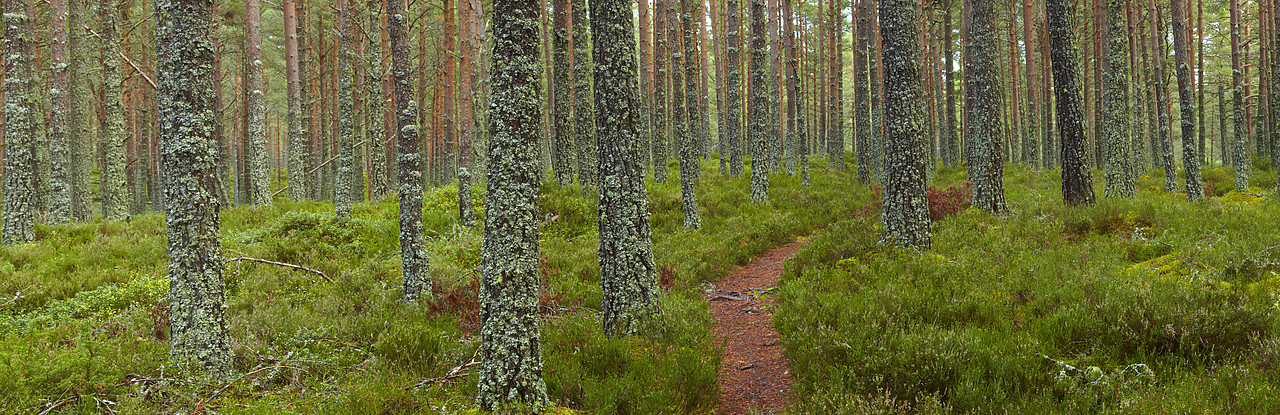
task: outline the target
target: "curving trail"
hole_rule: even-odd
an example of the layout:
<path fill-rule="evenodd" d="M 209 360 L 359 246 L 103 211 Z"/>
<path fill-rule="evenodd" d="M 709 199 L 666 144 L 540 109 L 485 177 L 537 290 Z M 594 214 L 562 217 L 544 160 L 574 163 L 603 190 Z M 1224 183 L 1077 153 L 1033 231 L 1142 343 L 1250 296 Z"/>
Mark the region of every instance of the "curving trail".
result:
<path fill-rule="evenodd" d="M 714 334 L 725 341 L 725 352 L 718 381 L 723 400 L 719 415 L 755 414 L 779 414 L 791 402 L 790 389 L 791 377 L 780 338 L 771 321 L 776 289 L 762 296 L 763 291 L 777 288 L 784 261 L 792 256 L 803 244 L 804 239 L 774 249 L 762 255 L 716 284 L 716 292 L 705 297 L 715 318 Z"/>

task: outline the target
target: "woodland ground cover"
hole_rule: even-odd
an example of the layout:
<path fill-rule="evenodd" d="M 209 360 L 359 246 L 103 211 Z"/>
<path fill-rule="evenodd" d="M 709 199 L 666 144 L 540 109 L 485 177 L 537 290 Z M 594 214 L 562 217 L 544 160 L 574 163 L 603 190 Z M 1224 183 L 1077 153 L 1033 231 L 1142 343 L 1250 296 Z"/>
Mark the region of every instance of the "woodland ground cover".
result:
<path fill-rule="evenodd" d="M 1012 215 L 1003 219 L 972 208 L 934 222 L 933 250 L 924 252 L 878 245 L 880 220 L 875 214 L 842 218 L 803 248 L 789 264 L 782 278 L 775 321 L 791 361 L 800 413 L 1280 413 L 1275 394 L 1280 381 L 1280 236 L 1274 170 L 1256 162 L 1252 191 L 1231 193 L 1233 172 L 1206 169 L 1207 190 L 1216 197 L 1188 204 L 1184 195 L 1161 192 L 1163 176 L 1155 170 L 1138 180 L 1139 197 L 1127 200 L 1101 199 L 1095 207 L 1064 207 L 1057 173 L 1009 166 L 1004 182 Z M 938 176 L 940 186 L 964 181 L 964 171 L 943 170 Z"/>
<path fill-rule="evenodd" d="M 244 261 L 227 263 L 228 314 L 238 380 L 229 387 L 188 382 L 168 375 L 166 255 L 163 218 L 157 214 L 134 216 L 128 221 L 37 227 L 37 241 L 0 252 L 0 413 L 37 412 L 56 403 L 65 413 L 97 413 L 108 409 L 125 413 L 171 412 L 209 406 L 223 413 L 454 413 L 472 411 L 475 382 L 471 376 L 406 388 L 427 379 L 470 373 L 471 368 L 453 371 L 471 360 L 478 345 L 478 274 L 481 232 L 457 226 L 455 188 L 445 186 L 426 193 L 424 221 L 436 290 L 435 299 L 418 304 L 401 304 L 395 199 L 357 204 L 351 220 L 334 221 L 332 203 L 277 201 L 269 207 L 237 207 L 222 211 L 222 236 L 227 258 L 245 256 L 308 266 L 324 272 L 333 282 L 311 273 Z M 560 409 L 597 413 L 711 412 L 717 405 L 716 372 L 720 362 L 720 344 L 710 336 L 711 319 L 701 295 L 709 284 L 759 253 L 847 217 L 871 199 L 871 190 L 855 185 L 850 171 L 827 171 L 824 162 L 813 162 L 813 187 L 801 191 L 798 178 L 774 174 L 771 204 L 750 203 L 746 178 L 722 178 L 713 159 L 704 163 L 699 195 L 704 225 L 699 231 L 684 230 L 678 182 L 649 185 L 656 260 L 660 268 L 664 314 L 643 336 L 609 339 L 601 331 L 594 192 L 550 184 L 543 187 L 543 349 L 548 392 Z"/>

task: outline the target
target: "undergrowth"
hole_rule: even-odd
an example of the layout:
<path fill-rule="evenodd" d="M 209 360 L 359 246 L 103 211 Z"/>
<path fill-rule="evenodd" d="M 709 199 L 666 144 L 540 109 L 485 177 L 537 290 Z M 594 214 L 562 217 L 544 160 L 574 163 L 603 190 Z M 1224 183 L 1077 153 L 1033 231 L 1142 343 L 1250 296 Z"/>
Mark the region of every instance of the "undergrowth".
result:
<path fill-rule="evenodd" d="M 1010 165 L 1004 181 L 1012 215 L 1005 219 L 971 208 L 933 222 L 933 249 L 926 252 L 878 245 L 877 215 L 849 217 L 835 223 L 797 253 L 784 272 L 775 319 L 795 375 L 796 413 L 1277 413 L 1280 407 L 1272 392 L 1280 385 L 1280 319 L 1275 310 L 1280 304 L 1280 236 L 1273 171 L 1254 174 L 1256 188 L 1248 192 L 1222 191 L 1208 200 L 1188 204 L 1184 194 L 1162 192 L 1163 178 L 1143 176 L 1135 200 L 1100 199 L 1095 207 L 1063 207 L 1057 174 Z M 938 175 L 939 186 L 961 184 L 962 172 L 944 171 Z M 1210 167 L 1205 177 L 1228 178 L 1234 176 Z M 1214 192 L 1232 183 L 1212 180 Z"/>
<path fill-rule="evenodd" d="M 481 231 L 458 226 L 455 187 L 430 189 L 424 196 L 424 227 L 436 295 L 415 304 L 401 304 L 397 205 L 393 197 L 357 204 L 350 220 L 334 220 L 331 203 L 278 200 L 270 207 L 234 207 L 221 212 L 222 238 L 226 258 L 251 257 L 306 266 L 321 271 L 334 282 L 312 273 L 246 261 L 228 262 L 225 273 L 236 383 L 213 385 L 190 381 L 168 369 L 166 251 L 163 218 L 157 214 L 135 216 L 126 221 L 37 227 L 37 242 L 0 249 L 0 413 L 37 413 L 56 405 L 59 413 L 189 413 L 203 407 L 222 413 L 343 413 L 364 414 L 473 413 L 475 354 L 478 344 L 478 289 Z M 798 178 L 773 174 L 770 202 L 759 205 L 749 202 L 747 179 L 722 177 L 714 159 L 705 162 L 698 191 L 704 221 L 701 230 L 684 230 L 678 183 L 649 184 L 655 257 L 661 275 L 663 314 L 642 335 L 609 339 L 601 329 L 595 190 L 549 184 L 542 188 L 541 302 L 544 373 L 556 413 L 711 413 L 718 405 L 717 372 L 722 351 L 710 332 L 711 318 L 701 293 L 730 270 L 762 252 L 849 216 L 869 199 L 870 190 L 855 185 L 848 171 L 833 172 L 814 161 L 812 187 L 800 190 Z M 483 196 L 477 193 L 474 202 L 483 218 Z"/>

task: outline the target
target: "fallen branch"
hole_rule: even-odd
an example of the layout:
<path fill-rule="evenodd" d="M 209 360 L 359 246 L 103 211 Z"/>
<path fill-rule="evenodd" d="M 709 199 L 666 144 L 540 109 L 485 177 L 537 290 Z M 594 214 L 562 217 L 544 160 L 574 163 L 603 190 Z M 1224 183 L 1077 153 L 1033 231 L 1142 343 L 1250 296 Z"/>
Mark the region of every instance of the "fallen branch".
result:
<path fill-rule="evenodd" d="M 476 356 L 478 356 L 479 350 L 478 348 L 470 361 L 454 368 L 444 376 L 436 378 L 432 378 L 424 380 L 412 385 L 404 387 L 403 390 L 410 390 L 429 384 L 439 383 L 454 379 L 463 378 L 467 375 L 466 369 L 481 364 L 481 361 L 476 360 Z"/>
<path fill-rule="evenodd" d="M 226 259 L 223 263 L 229 263 L 235 261 L 245 261 L 261 263 L 275 265 L 314 273 L 331 283 L 335 282 L 334 280 L 321 271 L 312 268 L 299 265 L 285 263 L 243 256 L 238 256 L 240 257 Z"/>
<path fill-rule="evenodd" d="M 62 399 L 54 403 L 49 407 L 39 413 L 38 415 L 44 415 L 49 414 L 61 407 L 73 401 L 78 401 L 80 397 L 78 394 Z"/>
<path fill-rule="evenodd" d="M 242 375 L 231 382 L 223 386 L 216 391 L 208 398 L 204 399 L 197 403 L 197 408 L 203 407 L 219 396 L 223 392 L 235 384 L 248 377 L 267 370 L 272 369 L 289 368 L 298 370 L 302 370 L 293 366 L 274 365 L 260 368 Z"/>

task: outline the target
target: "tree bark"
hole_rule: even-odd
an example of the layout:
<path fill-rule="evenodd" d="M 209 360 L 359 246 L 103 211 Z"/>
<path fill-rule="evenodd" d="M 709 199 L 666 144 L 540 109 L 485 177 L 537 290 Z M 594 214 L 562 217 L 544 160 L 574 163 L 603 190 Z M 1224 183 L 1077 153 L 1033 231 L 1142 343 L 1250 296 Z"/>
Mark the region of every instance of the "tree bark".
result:
<path fill-rule="evenodd" d="M 103 66 L 102 85 L 105 110 L 104 118 L 101 125 L 103 137 L 101 144 L 104 155 L 104 163 L 102 173 L 102 208 L 104 218 L 108 220 L 120 220 L 128 216 L 128 203 L 126 183 L 126 163 L 123 108 L 122 101 L 122 76 L 119 39 L 117 23 L 121 10 L 112 1 L 103 1 L 100 6 L 102 54 Z"/>
<path fill-rule="evenodd" d="M 1070 206 L 1093 205 L 1095 199 L 1091 173 L 1087 164 L 1087 156 L 1085 152 L 1085 140 L 1080 97 L 1080 81 L 1078 75 L 1076 52 L 1073 37 L 1074 3 L 1070 0 L 1047 0 L 1047 11 L 1050 46 L 1058 124 L 1061 139 L 1062 190 L 1065 203 Z"/>
<path fill-rule="evenodd" d="M 48 126 L 48 136 L 50 144 L 50 211 L 49 222 L 54 225 L 72 221 L 72 189 L 71 176 L 72 172 L 69 127 L 70 121 L 68 96 L 69 80 L 67 13 L 66 0 L 50 0 L 50 30 L 51 34 L 50 55 L 51 83 L 49 93 L 50 106 L 49 111 L 51 115 Z"/>
<path fill-rule="evenodd" d="M 1238 192 L 1248 191 L 1248 182 L 1251 171 L 1251 159 L 1249 161 L 1246 117 L 1244 105 L 1244 71 L 1241 53 L 1240 37 L 1241 29 L 1239 0 L 1230 0 L 1230 34 L 1232 69 L 1234 146 L 1233 144 L 1232 164 L 1236 172 L 1236 180 L 1235 187 Z"/>
<path fill-rule="evenodd" d="M 1195 139 L 1196 133 L 1196 111 L 1193 102 L 1194 97 L 1192 81 L 1189 66 L 1189 32 L 1187 28 L 1188 15 L 1183 0 L 1171 0 L 1172 27 L 1174 36 L 1173 40 L 1181 117 L 1183 153 L 1183 161 L 1186 189 L 1189 202 L 1201 199 L 1204 196 L 1201 177 L 1197 144 Z"/>
<path fill-rule="evenodd" d="M 219 232 L 219 206 L 215 192 L 218 185 L 214 130 L 216 123 L 211 69 L 215 51 L 211 41 L 214 2 L 210 0 L 160 0 L 157 5 L 157 47 L 159 123 L 166 207 L 166 224 L 169 254 L 169 323 L 171 332 L 170 359 L 179 369 L 199 373 L 198 377 L 218 381 L 227 377 L 233 368 L 229 329 L 225 317 L 225 288 Z"/>
<path fill-rule="evenodd" d="M 248 71 L 246 98 L 248 115 L 246 129 L 248 136 L 248 146 L 246 150 L 247 168 L 250 176 L 249 180 L 250 200 L 252 204 L 271 205 L 271 185 L 268 173 L 268 159 L 266 129 L 266 112 L 264 99 L 265 91 L 263 70 L 261 38 L 261 12 L 259 0 L 246 0 L 246 48 Z M 346 97 L 349 107 L 350 97 L 348 88 Z"/>
<path fill-rule="evenodd" d="M 576 153 L 572 115 L 572 76 L 571 51 L 569 43 L 570 37 L 570 0 L 554 0 L 553 5 L 553 53 L 554 65 L 553 76 L 554 104 L 552 112 L 553 167 L 555 180 L 562 185 L 573 184 L 576 167 Z"/>
<path fill-rule="evenodd" d="M 1 235 L 5 246 L 31 242 L 35 236 L 34 226 L 37 194 L 33 183 L 34 167 L 34 138 L 38 125 L 37 118 L 39 113 L 36 98 L 35 81 L 37 77 L 35 62 L 35 51 L 34 8 L 30 2 L 19 0 L 6 0 L 4 4 L 5 86 L 5 108 L 4 201 L 3 230 Z"/>
<path fill-rule="evenodd" d="M 636 65 L 635 42 L 632 32 L 634 26 L 629 2 L 614 0 L 592 0 L 589 5 L 592 12 L 592 36 L 594 47 L 594 101 L 604 103 L 595 114 L 596 160 L 600 175 L 599 192 L 599 265 L 601 270 L 603 325 L 606 333 L 619 336 L 632 334 L 642 327 L 640 323 L 655 316 L 660 307 L 652 242 L 649 207 L 643 174 L 645 166 L 641 157 L 643 144 L 639 126 L 646 122 L 633 69 Z"/>
<path fill-rule="evenodd" d="M 1105 183 L 1104 196 L 1111 198 L 1132 198 L 1135 194 L 1134 179 L 1129 152 L 1132 141 L 1129 114 L 1127 56 L 1128 49 L 1126 27 L 1122 12 L 1122 0 L 1106 0 L 1104 5 L 1106 13 L 1106 43 L 1104 68 L 1102 80 L 1103 90 L 1101 107 L 1103 114 L 1101 133 L 1104 144 L 1103 156 L 1105 172 L 1104 179 Z"/>
<path fill-rule="evenodd" d="M 429 264 L 422 229 L 422 168 L 419 133 L 420 129 L 417 123 L 417 105 L 414 99 L 408 50 L 408 37 L 402 0 L 386 0 L 385 6 L 389 17 L 393 81 L 394 79 L 397 119 L 397 172 L 400 212 L 399 217 L 403 283 L 403 294 L 405 301 L 413 301 L 424 295 L 430 295 L 432 282 L 429 273 Z"/>
<path fill-rule="evenodd" d="M 970 0 L 971 18 L 967 20 L 965 52 L 965 104 L 967 141 L 975 144 L 974 155 L 968 168 L 972 170 L 974 188 L 973 205 L 1001 216 L 1009 213 L 1003 188 L 1004 140 L 1000 124 L 1002 95 L 998 71 L 1000 67 L 996 53 L 999 43 L 999 35 L 996 28 L 996 0 Z"/>
<path fill-rule="evenodd" d="M 670 55 L 670 50 L 667 37 L 668 12 L 666 2 L 676 0 L 655 0 L 654 7 L 654 38 L 655 48 L 653 57 L 654 61 L 653 103 L 652 124 L 651 159 L 654 172 L 654 181 L 658 183 L 665 183 L 667 179 L 667 153 L 669 100 L 667 99 L 669 87 L 675 84 L 670 80 L 672 73 L 667 62 Z"/>
<path fill-rule="evenodd" d="M 763 0 L 751 0 L 751 67 L 752 75 L 751 102 L 751 123 L 752 155 L 750 192 L 752 201 L 758 203 L 767 203 L 769 183 L 768 148 L 768 124 L 770 107 L 767 77 L 767 67 L 768 61 L 766 25 Z"/>
<path fill-rule="evenodd" d="M 884 72 L 884 102 L 886 173 L 883 219 L 886 243 L 929 250 L 931 243 L 930 220 L 928 214 L 928 203 L 925 192 L 924 151 L 925 132 L 922 123 L 926 117 L 922 107 L 923 99 L 920 74 L 920 49 L 915 2 L 911 0 L 881 0 L 878 5 L 881 32 Z"/>
<path fill-rule="evenodd" d="M 807 142 L 804 138 L 806 134 L 805 121 L 803 115 L 803 100 L 801 96 L 802 92 L 799 75 L 797 32 L 794 26 L 794 17 L 792 0 L 783 0 L 784 20 L 785 48 L 787 55 L 787 107 L 788 124 L 792 127 L 787 139 L 795 149 L 789 153 L 791 157 L 797 157 L 799 161 L 802 188 L 807 188 L 810 183 Z M 793 166 L 796 162 L 789 162 Z"/>
<path fill-rule="evenodd" d="M 725 110 L 727 112 L 726 125 L 721 127 L 727 130 L 730 163 L 729 170 L 731 176 L 739 177 L 743 174 L 742 123 L 742 63 L 741 58 L 743 42 L 741 31 L 741 6 L 739 0 L 727 0 L 727 60 L 726 78 L 724 87 L 727 91 L 727 104 Z"/>
<path fill-rule="evenodd" d="M 584 188 L 596 186 L 596 143 L 594 119 L 595 111 L 592 90 L 592 64 L 590 32 L 586 0 L 572 0 L 573 56 L 572 62 L 574 79 L 573 108 L 575 135 L 577 143 L 577 151 L 579 184 Z"/>
<path fill-rule="evenodd" d="M 482 361 L 478 376 L 477 405 L 484 411 L 508 412 L 521 405 L 537 411 L 549 404 L 542 373 L 538 304 L 539 278 L 539 223 L 541 219 L 538 205 L 540 177 L 536 155 L 539 115 L 537 21 L 539 3 L 535 0 L 496 0 L 494 4 L 493 34 L 495 38 L 491 68 L 492 100 L 489 128 L 491 132 L 486 200 L 485 231 L 482 254 L 481 313 L 484 319 L 479 356 Z"/>

